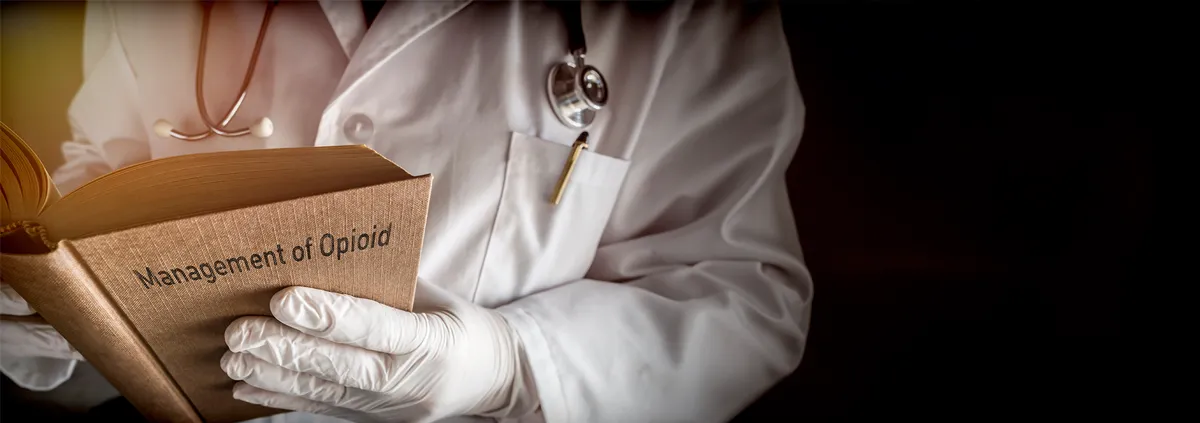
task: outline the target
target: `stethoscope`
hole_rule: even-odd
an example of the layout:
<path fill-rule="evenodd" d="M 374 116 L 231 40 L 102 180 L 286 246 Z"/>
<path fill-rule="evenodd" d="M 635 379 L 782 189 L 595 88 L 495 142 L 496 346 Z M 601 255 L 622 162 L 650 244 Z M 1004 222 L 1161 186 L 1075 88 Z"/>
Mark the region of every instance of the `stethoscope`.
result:
<path fill-rule="evenodd" d="M 599 70 L 584 63 L 586 52 L 586 43 L 580 15 L 580 2 L 575 1 L 551 2 L 558 10 L 568 30 L 568 51 L 570 59 L 551 68 L 547 81 L 547 95 L 552 109 L 559 120 L 566 126 L 577 129 L 587 128 L 594 120 L 597 112 L 605 107 L 608 97 L 607 82 Z M 248 67 L 236 99 L 219 124 L 208 115 L 203 88 L 209 24 L 212 6 L 211 2 L 204 2 L 196 78 L 196 95 L 198 110 L 205 126 L 203 132 L 187 133 L 178 130 L 167 120 L 161 119 L 154 123 L 154 132 L 161 137 L 170 137 L 185 141 L 199 141 L 214 135 L 226 137 L 238 137 L 249 135 L 262 139 L 270 137 L 274 130 L 273 121 L 263 116 L 247 128 L 231 129 L 227 127 L 236 115 L 246 98 L 273 10 L 279 0 L 271 0 L 267 5 Z"/>
<path fill-rule="evenodd" d="M 601 72 L 593 66 L 584 64 L 586 52 L 586 41 L 581 19 L 581 2 L 577 1 L 555 2 L 568 31 L 568 51 L 571 57 L 568 61 L 552 66 L 547 83 L 547 91 L 552 109 L 561 122 L 570 127 L 580 129 L 587 127 L 592 123 L 598 111 L 605 107 L 608 97 L 607 83 Z"/>
<path fill-rule="evenodd" d="M 154 132 L 163 138 L 168 136 L 185 141 L 197 141 L 205 139 L 214 134 L 226 137 L 239 137 L 249 135 L 264 139 L 270 136 L 274 129 L 273 122 L 267 117 L 260 118 L 249 127 L 238 129 L 230 129 L 226 127 L 236 115 L 246 98 L 249 85 L 252 79 L 272 13 L 278 0 L 268 2 L 247 69 L 238 96 L 219 125 L 213 122 L 207 111 L 203 87 L 209 24 L 212 6 L 211 2 L 204 2 L 202 24 L 196 74 L 196 94 L 198 110 L 206 128 L 201 132 L 189 134 L 176 130 L 171 123 L 164 119 L 157 120 L 154 125 Z"/>

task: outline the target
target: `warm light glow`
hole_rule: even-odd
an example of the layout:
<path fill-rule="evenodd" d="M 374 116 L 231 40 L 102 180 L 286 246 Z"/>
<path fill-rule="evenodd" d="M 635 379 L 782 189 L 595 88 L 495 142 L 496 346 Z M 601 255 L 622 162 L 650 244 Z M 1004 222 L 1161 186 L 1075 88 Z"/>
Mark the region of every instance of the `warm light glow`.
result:
<path fill-rule="evenodd" d="M 71 137 L 66 109 L 82 81 L 82 49 L 85 2 L 0 2 L 0 105 L 0 119 L 20 135 L 44 161 L 47 168 L 56 169 L 63 161 L 60 145 Z"/>

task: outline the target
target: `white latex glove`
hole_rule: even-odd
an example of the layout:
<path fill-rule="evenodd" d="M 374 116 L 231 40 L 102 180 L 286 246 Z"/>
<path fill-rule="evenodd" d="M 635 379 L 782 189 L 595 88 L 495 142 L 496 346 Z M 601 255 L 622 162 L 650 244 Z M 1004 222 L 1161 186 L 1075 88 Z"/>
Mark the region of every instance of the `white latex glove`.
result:
<path fill-rule="evenodd" d="M 83 360 L 82 356 L 52 327 L 46 324 L 0 320 L 0 371 L 17 385 L 27 389 L 38 391 L 47 391 L 55 388 L 70 378 L 78 360 Z M 0 284 L 0 314 L 15 316 L 28 316 L 36 313 L 28 303 L 7 284 Z"/>
<path fill-rule="evenodd" d="M 221 366 L 232 379 L 241 381 L 234 386 L 234 398 L 270 407 L 329 415 L 355 421 L 426 422 L 454 416 L 467 415 L 501 418 L 522 416 L 536 410 L 537 397 L 519 339 L 499 313 L 453 297 L 431 286 L 422 284 L 417 297 L 423 306 L 418 313 L 405 312 L 370 300 L 308 288 L 292 287 L 278 292 L 271 300 L 272 318 L 255 316 L 239 318 L 226 329 L 226 340 L 230 350 L 222 357 Z"/>

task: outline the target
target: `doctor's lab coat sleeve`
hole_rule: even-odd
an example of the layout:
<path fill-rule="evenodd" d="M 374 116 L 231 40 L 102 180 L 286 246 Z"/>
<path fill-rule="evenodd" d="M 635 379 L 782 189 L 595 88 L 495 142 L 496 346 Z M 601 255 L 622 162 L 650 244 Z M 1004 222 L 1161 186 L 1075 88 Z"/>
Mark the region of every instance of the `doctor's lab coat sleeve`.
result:
<path fill-rule="evenodd" d="M 103 1 L 90 1 L 87 5 L 84 24 L 83 57 L 84 79 L 67 111 L 73 138 L 62 145 L 65 163 L 53 172 L 52 178 L 63 194 L 118 168 L 151 159 L 147 130 L 141 116 L 140 94 L 133 69 L 128 60 L 116 27 L 116 13 L 113 5 Z"/>
<path fill-rule="evenodd" d="M 149 149 L 144 129 L 140 122 L 136 87 L 132 71 L 116 36 L 110 6 L 94 0 L 88 3 L 85 18 L 83 48 L 84 82 L 69 107 L 68 114 L 74 139 L 64 143 L 62 149 L 66 161 L 63 166 L 53 171 L 52 178 L 63 195 L 92 179 L 124 165 L 149 160 Z M 18 356 L 10 353 L 0 359 L 0 371 L 24 388 L 41 391 L 54 389 L 70 378 L 77 363 L 73 359 L 53 357 L 40 357 L 36 356 Z M 5 339 L 28 343 L 62 338 L 45 334 L 38 335 L 37 331 L 54 331 L 48 326 L 13 324 L 5 323 Z M 16 331 L 25 331 L 22 337 Z"/>
<path fill-rule="evenodd" d="M 680 33 L 655 93 L 640 140 L 632 155 L 630 170 L 587 278 L 523 298 L 499 308 L 523 341 L 540 401 L 541 417 L 550 422 L 726 422 L 798 366 L 806 341 L 812 294 L 812 282 L 804 264 L 785 187 L 785 173 L 801 137 L 804 109 L 777 14 L 771 14 L 718 19 L 741 20 L 736 29 L 694 21 Z"/>

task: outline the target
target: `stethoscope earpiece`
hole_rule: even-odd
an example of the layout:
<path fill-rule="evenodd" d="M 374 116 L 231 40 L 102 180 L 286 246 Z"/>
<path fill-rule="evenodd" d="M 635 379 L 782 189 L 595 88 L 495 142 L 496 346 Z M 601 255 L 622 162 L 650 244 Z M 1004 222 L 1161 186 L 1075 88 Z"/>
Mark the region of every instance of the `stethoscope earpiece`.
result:
<path fill-rule="evenodd" d="M 252 136 L 262 139 L 268 138 L 273 134 L 274 128 L 273 122 L 268 117 L 263 117 L 258 120 L 249 128 Z"/>
<path fill-rule="evenodd" d="M 172 124 L 164 119 L 159 119 L 154 123 L 153 128 L 155 134 L 160 137 L 168 137 L 172 136 L 172 132 L 174 132 L 174 128 Z"/>
<path fill-rule="evenodd" d="M 170 137 L 186 141 L 197 141 L 211 136 L 213 132 L 210 128 L 202 133 L 194 134 L 186 134 L 175 130 L 174 125 L 164 119 L 159 119 L 154 123 L 153 128 L 154 133 L 160 137 Z M 273 134 L 274 128 L 273 122 L 266 116 L 255 121 L 252 125 L 245 129 L 237 131 L 235 135 L 229 135 L 221 134 L 227 136 L 239 136 L 248 134 L 261 139 L 269 138 Z"/>

